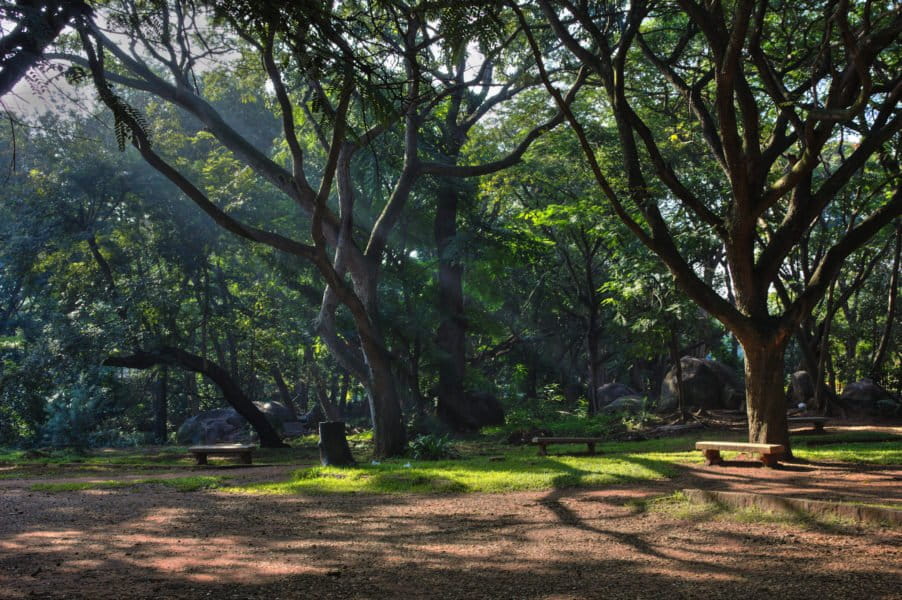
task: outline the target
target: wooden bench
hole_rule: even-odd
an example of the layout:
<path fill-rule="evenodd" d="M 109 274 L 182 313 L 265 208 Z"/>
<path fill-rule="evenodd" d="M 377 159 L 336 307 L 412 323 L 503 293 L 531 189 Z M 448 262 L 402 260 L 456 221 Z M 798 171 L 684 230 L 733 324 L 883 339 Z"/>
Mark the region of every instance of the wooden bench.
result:
<path fill-rule="evenodd" d="M 765 444 L 730 442 L 700 441 L 696 443 L 696 449 L 704 452 L 706 464 L 711 465 L 721 464 L 723 460 L 720 455 L 721 450 L 753 453 L 757 453 L 760 457 L 761 462 L 768 467 L 773 467 L 777 465 L 779 459 L 783 454 L 785 450 L 784 446 L 777 444 Z"/>
<path fill-rule="evenodd" d="M 196 446 L 189 447 L 188 451 L 193 454 L 198 465 L 204 465 L 208 464 L 207 459 L 208 455 L 239 456 L 241 464 L 252 464 L 252 453 L 255 448 L 255 445 L 245 444 L 216 444 L 218 445 Z"/>
<path fill-rule="evenodd" d="M 830 420 L 826 417 L 814 416 L 801 416 L 797 417 L 791 417 L 787 418 L 788 425 L 810 423 L 813 427 L 814 431 L 823 432 L 825 424 Z"/>
<path fill-rule="evenodd" d="M 595 448 L 596 444 L 605 441 L 601 438 L 581 437 L 533 437 L 532 444 L 539 446 L 539 456 L 547 456 L 547 446 L 551 444 L 587 444 L 588 448 L 590 454 L 595 454 Z"/>

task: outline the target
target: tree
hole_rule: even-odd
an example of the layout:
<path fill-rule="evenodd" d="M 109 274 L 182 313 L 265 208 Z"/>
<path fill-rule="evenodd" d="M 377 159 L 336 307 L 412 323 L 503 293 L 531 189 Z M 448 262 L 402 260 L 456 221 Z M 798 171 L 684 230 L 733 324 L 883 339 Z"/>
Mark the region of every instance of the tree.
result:
<path fill-rule="evenodd" d="M 902 16 L 889 6 L 854 1 L 785 3 L 745 0 L 729 5 L 681 0 L 660 3 L 594 4 L 538 0 L 542 18 L 585 71 L 595 74 L 607 97 L 602 116 L 617 130 L 620 147 L 618 161 L 599 162 L 584 123 L 596 116 L 564 109 L 602 194 L 631 231 L 666 264 L 681 289 L 738 337 L 744 351 L 750 441 L 789 444 L 783 389 L 784 349 L 795 329 L 825 293 L 846 258 L 902 212 L 897 153 L 902 116 L 896 108 L 901 93 L 899 53 L 892 51 L 902 30 Z M 847 231 L 834 231 L 832 244 L 786 308 L 775 312 L 770 293 L 783 262 L 818 216 L 850 182 L 869 175 L 868 164 L 879 166 L 874 192 L 882 202 Z M 679 215 L 690 215 L 697 227 L 719 237 L 725 247 L 734 302 L 703 281 L 670 226 Z M 536 21 L 516 7 L 549 93 L 565 108 L 545 61 L 551 59 L 533 32 Z"/>
<path fill-rule="evenodd" d="M 101 100 L 113 113 L 120 146 L 129 139 L 144 159 L 174 184 L 220 226 L 238 236 L 276 249 L 314 265 L 325 285 L 317 330 L 343 367 L 366 386 L 372 407 L 377 456 L 402 453 L 405 442 L 398 385 L 393 372 L 393 360 L 379 318 L 378 286 L 389 238 L 420 176 L 473 177 L 514 164 L 537 137 L 564 120 L 562 111 L 526 132 L 503 156 L 478 165 L 457 166 L 422 159 L 419 152 L 420 134 L 436 108 L 456 87 L 434 90 L 427 81 L 434 46 L 443 42 L 460 51 L 468 25 L 481 32 L 492 19 L 479 8 L 454 13 L 456 27 L 451 33 L 439 31 L 442 9 L 396 2 L 349 3 L 334 7 L 281 3 L 214 2 L 221 25 L 215 34 L 200 31 L 197 7 L 189 2 L 143 4 L 124 0 L 117 12 L 108 14 L 111 27 L 137 40 L 130 49 L 115 41 L 85 16 L 76 22 L 85 56 L 60 55 L 76 66 L 74 77 L 89 72 Z M 146 119 L 111 86 L 141 90 L 192 115 L 229 154 L 291 200 L 309 220 L 309 235 L 300 239 L 247 223 L 224 210 L 181 169 L 155 149 Z M 231 52 L 236 36 L 243 42 L 244 68 L 260 70 L 251 61 L 261 62 L 283 125 L 276 159 L 227 122 L 206 97 L 196 75 L 199 63 Z M 379 140 L 392 152 L 390 189 L 369 190 L 367 211 L 360 208 L 360 190 L 350 177 L 355 163 Z M 339 306 L 348 312 L 356 330 L 353 339 L 342 338 L 334 325 Z M 482 77 L 466 85 L 482 85 Z"/>

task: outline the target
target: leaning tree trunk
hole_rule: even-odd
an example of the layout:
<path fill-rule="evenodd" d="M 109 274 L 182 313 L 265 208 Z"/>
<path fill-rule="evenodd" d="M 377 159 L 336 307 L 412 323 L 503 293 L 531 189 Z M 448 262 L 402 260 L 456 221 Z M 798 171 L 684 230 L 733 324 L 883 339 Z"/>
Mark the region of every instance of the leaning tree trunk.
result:
<path fill-rule="evenodd" d="M 786 448 L 786 457 L 791 457 L 786 410 L 783 375 L 785 345 L 772 342 L 759 340 L 754 342 L 746 341 L 743 345 L 745 360 L 745 389 L 749 431 L 749 442 L 758 443 L 781 444 Z"/>
<path fill-rule="evenodd" d="M 247 396 L 227 371 L 209 360 L 177 348 L 165 347 L 150 352 L 139 351 L 132 355 L 109 357 L 102 363 L 106 366 L 146 369 L 159 365 L 172 365 L 203 374 L 213 381 L 221 390 L 226 401 L 243 417 L 247 420 L 257 433 L 262 447 L 288 447 L 283 442 L 273 426 Z"/>

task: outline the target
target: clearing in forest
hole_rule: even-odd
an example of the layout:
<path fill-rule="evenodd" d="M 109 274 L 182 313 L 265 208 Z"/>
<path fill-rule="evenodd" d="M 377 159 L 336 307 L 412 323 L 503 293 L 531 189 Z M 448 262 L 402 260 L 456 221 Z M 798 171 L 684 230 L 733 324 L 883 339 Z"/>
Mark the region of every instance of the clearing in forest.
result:
<path fill-rule="evenodd" d="M 196 468 L 176 451 L 93 455 L 53 468 L 50 456 L 7 462 L 0 485 L 4 516 L 0 530 L 0 596 L 7 598 L 185 598 L 209 595 L 225 598 L 363 597 L 519 597 L 527 598 L 656 597 L 751 597 L 810 598 L 813 592 L 830 597 L 893 598 L 902 580 L 902 534 L 897 526 L 802 514 L 790 515 L 690 502 L 680 490 L 690 488 L 739 491 L 902 508 L 901 432 L 891 429 L 832 433 L 795 443 L 801 462 L 770 470 L 736 460 L 721 467 L 706 467 L 691 448 L 696 436 L 601 445 L 602 455 L 591 457 L 566 447 L 548 457 L 535 456 L 535 447 L 513 448 L 479 439 L 461 443 L 462 459 L 435 462 L 401 459 L 340 470 L 317 467 L 311 446 L 261 453 L 259 467 Z"/>

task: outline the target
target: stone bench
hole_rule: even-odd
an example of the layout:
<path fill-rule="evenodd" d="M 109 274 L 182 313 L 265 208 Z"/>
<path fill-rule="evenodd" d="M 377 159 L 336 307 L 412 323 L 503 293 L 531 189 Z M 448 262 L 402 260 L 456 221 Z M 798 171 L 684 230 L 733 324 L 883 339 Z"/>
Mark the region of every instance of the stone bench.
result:
<path fill-rule="evenodd" d="M 797 417 L 791 417 L 787 418 L 788 425 L 799 424 L 812 424 L 814 431 L 823 432 L 825 424 L 830 420 L 826 417 L 814 416 L 801 416 Z"/>
<path fill-rule="evenodd" d="M 539 456 L 547 456 L 547 446 L 553 444 L 587 444 L 588 448 L 590 454 L 595 454 L 595 448 L 596 444 L 604 442 L 603 438 L 585 437 L 533 437 L 532 444 L 539 446 Z"/>
<path fill-rule="evenodd" d="M 204 465 L 208 464 L 207 459 L 208 455 L 238 456 L 242 464 L 252 465 L 252 453 L 255 448 L 255 445 L 245 444 L 216 444 L 218 445 L 195 446 L 189 447 L 188 450 L 195 458 L 198 465 Z"/>
<path fill-rule="evenodd" d="M 721 464 L 723 460 L 720 455 L 720 450 L 751 453 L 755 453 L 759 455 L 761 462 L 768 467 L 775 467 L 778 463 L 778 461 L 785 451 L 784 446 L 777 444 L 766 444 L 731 442 L 701 441 L 696 443 L 696 449 L 704 452 L 707 465 L 716 465 Z"/>

